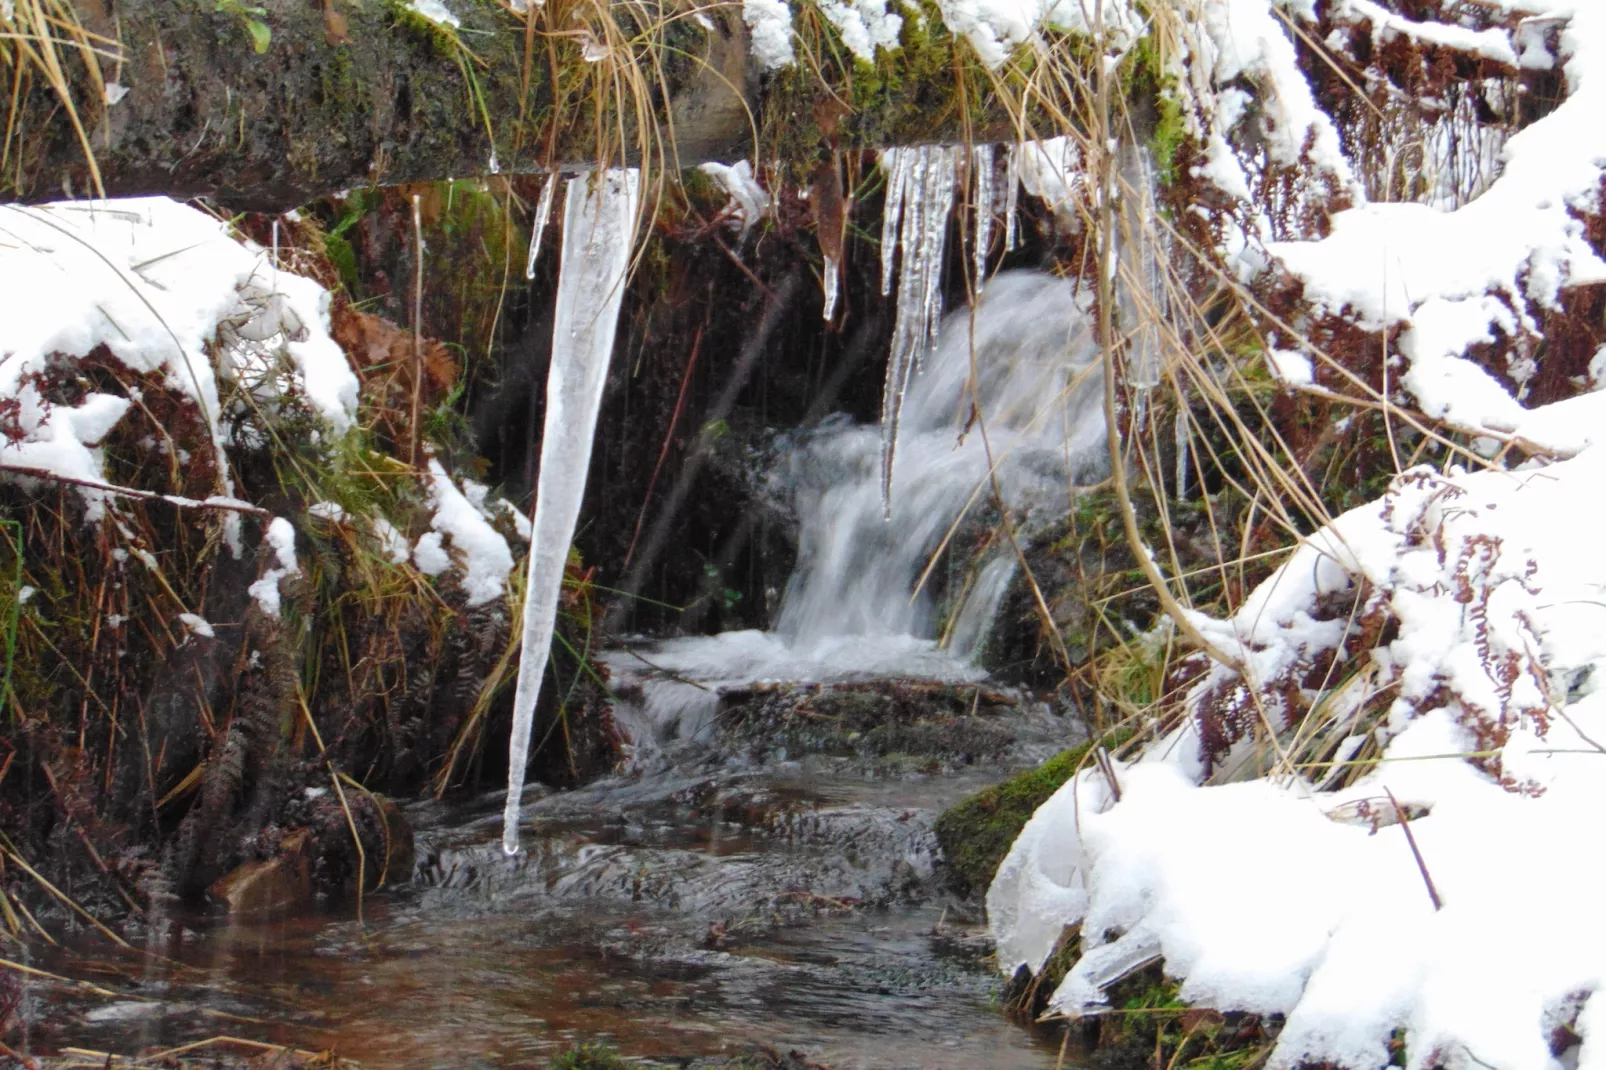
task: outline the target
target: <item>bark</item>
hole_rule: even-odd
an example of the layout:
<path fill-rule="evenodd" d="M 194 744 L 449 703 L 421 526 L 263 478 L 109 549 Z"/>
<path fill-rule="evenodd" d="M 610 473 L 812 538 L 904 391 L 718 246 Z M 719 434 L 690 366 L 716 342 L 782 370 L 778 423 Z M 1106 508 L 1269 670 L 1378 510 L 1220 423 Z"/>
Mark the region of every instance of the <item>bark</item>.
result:
<path fill-rule="evenodd" d="M 100 60 L 99 80 L 64 48 L 77 91 L 77 103 L 107 195 L 209 196 L 236 209 L 282 210 L 343 189 L 486 174 L 494 157 L 507 173 L 638 157 L 635 96 L 617 91 L 615 53 L 596 63 L 584 60 L 582 6 L 549 0 L 527 35 L 523 18 L 489 0 L 453 0 L 464 24 L 454 37 L 389 0 L 72 0 L 86 28 L 121 42 L 122 61 Z M 646 106 L 660 138 L 649 154 L 655 167 L 756 155 L 792 160 L 806 170 L 820 154 L 844 145 L 928 142 L 960 134 L 961 118 L 997 130 L 1005 125 L 985 106 L 960 106 L 953 82 L 967 61 L 942 32 L 922 31 L 920 44 L 884 55 L 875 72 L 834 59 L 762 77 L 747 55 L 746 29 L 736 8 L 709 9 L 712 29 L 684 16 L 651 24 L 645 4 L 616 4 L 611 16 L 635 41 L 633 69 L 647 73 Z M 92 173 L 66 109 L 41 77 L 24 79 L 0 199 L 33 202 L 92 194 Z M 96 81 L 127 87 L 117 104 L 103 103 Z M 272 32 L 265 52 L 254 50 L 250 19 Z M 872 88 L 855 101 L 855 80 Z"/>

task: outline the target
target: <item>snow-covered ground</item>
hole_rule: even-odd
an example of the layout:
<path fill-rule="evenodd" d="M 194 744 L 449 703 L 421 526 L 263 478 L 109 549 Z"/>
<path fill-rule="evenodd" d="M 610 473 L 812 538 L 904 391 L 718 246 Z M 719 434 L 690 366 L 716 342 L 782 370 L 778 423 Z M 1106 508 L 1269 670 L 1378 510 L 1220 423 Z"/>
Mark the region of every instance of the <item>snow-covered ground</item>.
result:
<path fill-rule="evenodd" d="M 1531 66 L 1561 65 L 1568 98 L 1504 145 L 1499 178 L 1464 206 L 1360 203 L 1320 114 L 1299 115 L 1311 95 L 1280 44 L 1249 30 L 1265 21 L 1264 1 L 1203 3 L 1217 74 L 1246 68 L 1223 58 L 1233 47 L 1270 81 L 1295 124 L 1282 135 L 1347 183 L 1354 207 L 1337 215 L 1326 240 L 1273 240 L 1250 221 L 1236 237 L 1248 272 L 1283 271 L 1300 281 L 1313 315 L 1341 315 L 1370 330 L 1402 325 L 1390 365 L 1401 372 L 1396 400 L 1477 437 L 1489 456 L 1509 442 L 1533 458 L 1506 471 L 1464 462 L 1403 471 L 1382 498 L 1343 515 L 1310 539 L 1226 621 L 1196 615 L 1194 624 L 1240 664 L 1214 667 L 1192 687 L 1185 720 L 1132 760 L 1082 772 L 1037 812 L 1000 868 L 987 900 L 1004 970 L 1041 966 L 1068 925 L 1079 924 L 1083 955 L 1050 1001 L 1053 1009 L 1076 1017 L 1101 1007 L 1103 985 L 1156 958 L 1196 1005 L 1287 1015 L 1270 1066 L 1326 1062 L 1354 1069 L 1387 1065 L 1390 1037 L 1403 1030 L 1409 1067 L 1521 1070 L 1606 1066 L 1606 954 L 1602 842 L 1606 824 L 1606 522 L 1601 354 L 1574 398 L 1534 408 L 1471 360 L 1468 349 L 1500 332 L 1537 340 L 1537 310 L 1555 307 L 1564 289 L 1606 279 L 1581 217 L 1596 213 L 1606 152 L 1606 4 L 1512 0 L 1479 6 L 1524 15 L 1515 34 L 1408 23 L 1349 0 L 1378 34 L 1404 33 Z M 1336 763 L 1371 747 L 1382 757 L 1356 782 L 1333 789 L 1335 766 L 1295 768 L 1288 756 L 1320 723 L 1336 742 Z M 1229 144 L 1231 89 L 1210 100 L 1211 179 L 1228 195 L 1245 196 L 1244 163 Z M 1293 386 L 1308 389 L 1314 350 L 1289 340 L 1275 364 Z M 1308 687 L 1311 668 L 1337 647 L 1344 667 L 1320 688 Z M 1242 758 L 1255 750 L 1264 777 L 1241 779 Z M 1387 710 L 1375 726 L 1356 716 L 1366 700 Z M 1224 755 L 1215 744 L 1228 721 L 1238 742 Z M 1541 27 L 1556 31 L 1557 55 L 1536 44 Z M 1288 687 L 1309 720 L 1289 724 Z M 1362 619 L 1398 624 L 1362 633 Z"/>
<path fill-rule="evenodd" d="M 83 497 L 89 522 L 116 521 L 115 502 L 143 494 L 107 482 L 102 442 L 141 400 L 137 387 L 125 395 L 92 391 L 71 407 L 49 401 L 51 381 L 75 379 L 77 364 L 101 348 L 130 373 L 158 373 L 165 388 L 191 403 L 211 434 L 219 483 L 204 503 L 166 496 L 178 505 L 222 506 L 232 550 L 242 553 L 240 522 L 252 507 L 235 499 L 229 452 L 238 438 L 264 435 L 260 422 L 289 400 L 316 413 L 331 440 L 352 430 L 357 413 L 359 379 L 330 333 L 331 294 L 315 281 L 285 268 L 273 250 L 238 236 L 224 220 L 168 198 L 0 207 L 0 477 L 67 481 Z M 465 480 L 459 485 L 431 460 L 428 490 L 434 509 L 431 528 L 412 545 L 384 516 L 347 518 L 334 503 L 314 503 L 312 516 L 367 524 L 388 558 L 400 564 L 411 557 L 427 575 L 458 569 L 471 606 L 503 595 L 514 558 L 504 538 L 491 527 L 497 505 L 486 503 L 486 488 Z M 279 613 L 278 580 L 297 572 L 294 529 L 288 518 L 268 518 L 262 535 L 274 552 L 251 591 L 266 614 Z M 240 420 L 223 420 L 231 390 L 249 392 L 255 412 Z"/>

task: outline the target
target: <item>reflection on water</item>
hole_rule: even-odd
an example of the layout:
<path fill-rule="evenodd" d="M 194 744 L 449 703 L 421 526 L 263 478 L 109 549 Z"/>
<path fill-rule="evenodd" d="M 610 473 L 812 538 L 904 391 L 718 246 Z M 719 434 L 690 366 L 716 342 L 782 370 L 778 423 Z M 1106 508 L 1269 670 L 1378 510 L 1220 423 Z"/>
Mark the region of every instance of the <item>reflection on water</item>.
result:
<path fill-rule="evenodd" d="M 704 763 L 529 801 L 530 850 L 513 863 L 500 857 L 495 799 L 460 808 L 417 807 L 421 872 L 415 887 L 366 899 L 363 924 L 347 912 L 249 922 L 176 916 L 149 938 L 150 958 L 120 960 L 98 983 L 138 998 L 114 1000 L 53 995 L 48 1024 L 30 1038 L 36 1049 L 69 1046 L 121 1051 L 170 1046 L 224 1033 L 336 1053 L 371 1066 L 536 1066 L 579 1041 L 605 1040 L 627 1055 L 668 1059 L 741 1054 L 755 1041 L 795 1050 L 832 1067 L 1049 1067 L 1056 1055 L 1047 1042 L 1010 1023 L 992 1004 L 997 988 L 975 928 L 957 924 L 931 894 L 932 820 L 938 808 L 984 782 L 975 774 L 904 778 L 867 777 L 862 770 L 795 762 L 764 775 L 724 769 L 711 754 Z M 84 978 L 88 963 L 68 952 L 37 965 Z"/>

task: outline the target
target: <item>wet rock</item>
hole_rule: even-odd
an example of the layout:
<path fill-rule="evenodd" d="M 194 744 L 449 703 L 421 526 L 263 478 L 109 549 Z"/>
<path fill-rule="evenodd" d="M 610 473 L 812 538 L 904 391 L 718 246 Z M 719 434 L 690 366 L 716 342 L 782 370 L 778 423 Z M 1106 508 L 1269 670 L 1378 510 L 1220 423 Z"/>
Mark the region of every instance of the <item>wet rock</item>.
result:
<path fill-rule="evenodd" d="M 775 758 L 792 761 L 804 755 L 881 759 L 904 758 L 930 770 L 952 768 L 998 759 L 1017 741 L 1019 722 L 1001 715 L 1019 711 L 1019 697 L 983 686 L 936 684 L 909 681 L 878 681 L 822 686 L 757 687 L 725 694 L 719 714 L 724 734 L 757 761 Z"/>
<path fill-rule="evenodd" d="M 246 862 L 213 883 L 208 890 L 209 896 L 226 907 L 230 915 L 243 916 L 277 911 L 294 912 L 306 909 L 311 905 L 313 893 L 309 852 L 310 833 L 305 829 L 298 829 L 285 834 L 280 841 L 277 853 L 271 858 Z"/>

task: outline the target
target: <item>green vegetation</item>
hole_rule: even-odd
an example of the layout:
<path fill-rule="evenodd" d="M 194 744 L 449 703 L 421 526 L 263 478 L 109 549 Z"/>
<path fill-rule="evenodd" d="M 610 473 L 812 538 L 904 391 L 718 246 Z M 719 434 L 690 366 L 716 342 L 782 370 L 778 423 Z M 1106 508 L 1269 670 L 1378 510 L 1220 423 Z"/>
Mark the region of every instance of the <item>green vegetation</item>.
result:
<path fill-rule="evenodd" d="M 961 895 L 983 895 L 999 865 L 1020 831 L 1038 807 L 1074 774 L 1089 753 L 1090 741 L 1064 751 L 1040 765 L 958 803 L 940 815 L 934 828 L 943 852 L 951 886 Z"/>
<path fill-rule="evenodd" d="M 549 1070 L 626 1070 L 630 1065 L 616 1050 L 605 1044 L 593 1042 L 578 1045 L 556 1056 L 548 1064 Z"/>

